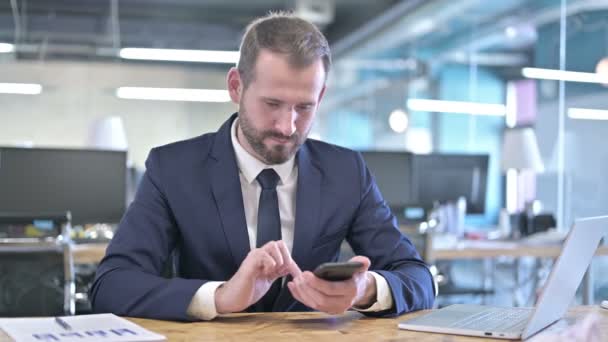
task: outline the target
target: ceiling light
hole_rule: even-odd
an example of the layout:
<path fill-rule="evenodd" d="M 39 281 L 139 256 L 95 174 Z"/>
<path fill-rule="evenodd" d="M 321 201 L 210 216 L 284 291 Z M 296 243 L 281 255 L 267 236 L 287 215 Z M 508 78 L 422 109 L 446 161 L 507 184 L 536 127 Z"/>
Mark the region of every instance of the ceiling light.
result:
<path fill-rule="evenodd" d="M 433 151 L 432 136 L 430 130 L 426 128 L 417 127 L 413 127 L 408 130 L 405 136 L 405 142 L 406 150 L 410 151 L 416 154 L 428 154 Z"/>
<path fill-rule="evenodd" d="M 608 110 L 591 109 L 583 108 L 568 108 L 568 117 L 572 119 L 595 120 L 608 120 Z"/>
<path fill-rule="evenodd" d="M 134 87 L 121 87 L 116 89 L 116 96 L 120 98 L 127 99 L 153 100 L 170 101 L 212 102 L 229 102 L 230 100 L 229 94 L 227 90 L 203 89 L 166 88 Z"/>
<path fill-rule="evenodd" d="M 199 62 L 216 63 L 237 64 L 239 57 L 239 51 L 203 50 L 189 50 L 167 49 L 133 48 L 124 48 L 120 49 L 119 56 L 125 59 L 148 60 L 173 61 L 188 62 Z"/>
<path fill-rule="evenodd" d="M 9 94 L 32 95 L 36 95 L 42 93 L 42 87 L 40 84 L 18 83 L 0 83 L 0 93 Z"/>
<path fill-rule="evenodd" d="M 397 133 L 401 133 L 405 132 L 408 126 L 409 122 L 408 116 L 407 115 L 403 110 L 397 109 L 390 113 L 389 119 L 389 123 L 390 127 L 393 131 Z"/>
<path fill-rule="evenodd" d="M 514 27 L 510 26 L 505 29 L 505 34 L 508 38 L 513 39 L 517 36 L 517 29 Z"/>
<path fill-rule="evenodd" d="M 608 83 L 608 75 L 602 75 L 595 73 L 590 73 L 569 71 L 552 69 L 532 68 L 522 68 L 522 76 L 529 78 L 538 79 L 557 80 L 573 82 L 594 83 Z"/>
<path fill-rule="evenodd" d="M 451 113 L 461 113 L 475 115 L 504 116 L 506 113 L 506 106 L 503 104 L 494 104 L 471 102 L 451 101 L 420 99 L 409 99 L 407 102 L 408 109 L 414 111 L 432 112 Z"/>
<path fill-rule="evenodd" d="M 607 80 L 608 80 L 608 57 L 605 57 L 599 61 L 596 67 L 596 74 L 597 74 Z M 603 83 L 604 85 L 608 85 L 608 83 L 604 82 Z"/>
<path fill-rule="evenodd" d="M 14 45 L 12 44 L 4 43 L 0 43 L 0 53 L 10 53 L 14 51 Z"/>

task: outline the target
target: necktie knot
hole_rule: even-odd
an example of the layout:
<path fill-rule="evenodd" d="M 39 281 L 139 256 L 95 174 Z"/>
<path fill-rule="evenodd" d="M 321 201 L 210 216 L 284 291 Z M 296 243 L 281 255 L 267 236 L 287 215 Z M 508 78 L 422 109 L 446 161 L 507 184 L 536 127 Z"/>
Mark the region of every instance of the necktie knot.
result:
<path fill-rule="evenodd" d="M 265 169 L 260 172 L 256 178 L 258 182 L 264 190 L 274 190 L 276 187 L 280 178 L 278 174 L 274 171 L 275 170 L 271 168 L 269 169 Z"/>

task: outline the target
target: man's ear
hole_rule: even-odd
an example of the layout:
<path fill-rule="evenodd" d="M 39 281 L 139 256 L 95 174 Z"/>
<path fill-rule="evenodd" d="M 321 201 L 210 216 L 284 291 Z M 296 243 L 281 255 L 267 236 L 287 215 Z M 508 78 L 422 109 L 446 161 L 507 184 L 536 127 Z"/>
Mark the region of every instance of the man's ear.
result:
<path fill-rule="evenodd" d="M 232 67 L 229 71 L 227 75 L 227 86 L 230 97 L 233 103 L 239 105 L 242 94 L 242 82 L 239 71 L 236 67 Z"/>

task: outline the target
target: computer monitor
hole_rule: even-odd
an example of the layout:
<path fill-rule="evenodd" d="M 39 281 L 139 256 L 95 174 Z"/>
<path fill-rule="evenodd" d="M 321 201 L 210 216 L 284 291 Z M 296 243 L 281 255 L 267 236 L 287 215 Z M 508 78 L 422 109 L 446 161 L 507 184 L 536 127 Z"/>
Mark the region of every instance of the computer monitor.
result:
<path fill-rule="evenodd" d="M 412 196 L 418 205 L 428 210 L 437 202 L 456 201 L 459 197 L 463 197 L 467 200 L 467 214 L 483 214 L 485 209 L 489 155 L 449 154 L 430 154 L 428 155 L 415 155 L 412 159 Z"/>
<path fill-rule="evenodd" d="M 413 154 L 408 152 L 386 151 L 362 151 L 361 153 L 368 168 L 374 177 L 377 185 L 386 201 L 396 214 L 400 212 L 412 202 L 411 191 L 411 159 Z"/>
<path fill-rule="evenodd" d="M 65 149 L 0 147 L 0 212 L 17 213 L 54 213 L 71 211 L 73 224 L 98 223 L 115 223 L 119 222 L 125 210 L 126 202 L 126 151 L 116 151 Z"/>

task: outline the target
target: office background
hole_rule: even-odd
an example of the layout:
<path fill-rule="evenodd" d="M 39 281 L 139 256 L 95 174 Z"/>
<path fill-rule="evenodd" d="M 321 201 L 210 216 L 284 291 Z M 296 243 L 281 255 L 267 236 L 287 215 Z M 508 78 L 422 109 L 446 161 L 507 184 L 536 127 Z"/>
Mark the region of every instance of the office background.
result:
<path fill-rule="evenodd" d="M 317 24 L 327 35 L 333 50 L 334 66 L 328 81 L 329 87 L 312 132 L 314 138 L 364 151 L 386 150 L 429 154 L 488 155 L 488 162 L 484 211 L 466 215 L 466 231 L 489 231 L 500 225 L 501 212 L 515 214 L 533 210 L 554 216 L 558 230 L 564 232 L 578 218 L 608 214 L 608 150 L 604 141 L 608 131 L 608 106 L 606 101 L 608 78 L 608 1 L 570 0 L 447 1 L 281 0 L 247 1 L 182 0 L 80 1 L 7 0 L 0 3 L 0 146 L 91 149 L 100 147 L 93 139 L 104 119 L 118 117 L 118 148 L 127 147 L 127 164 L 136 174 L 143 171 L 145 158 L 152 147 L 214 131 L 236 108 L 223 93 L 214 93 L 208 101 L 164 101 L 120 98 L 119 87 L 144 87 L 225 90 L 225 73 L 234 64 L 130 59 L 122 48 L 143 48 L 236 51 L 246 22 L 271 10 L 292 10 Z M 531 128 L 541 161 L 521 168 L 505 165 L 504 143 L 509 131 Z M 595 277 L 597 298 L 608 297 L 606 278 Z M 606 274 L 606 261 L 599 257 L 593 266 L 597 274 Z M 11 89 L 15 83 L 28 85 Z M 428 103 L 423 100 L 453 101 Z"/>

